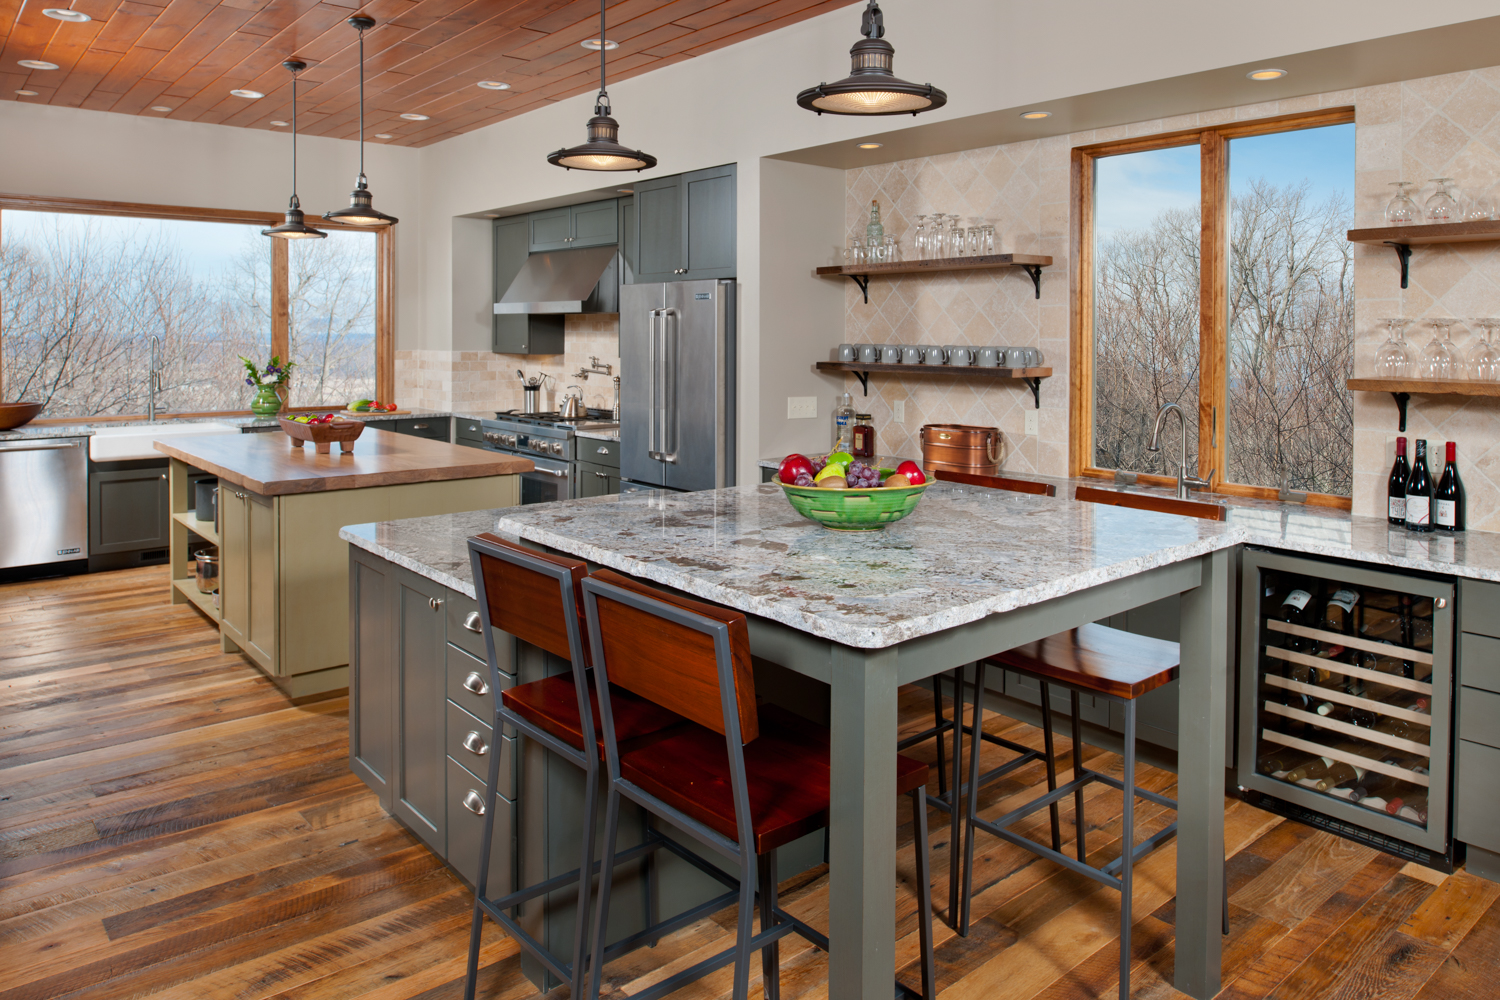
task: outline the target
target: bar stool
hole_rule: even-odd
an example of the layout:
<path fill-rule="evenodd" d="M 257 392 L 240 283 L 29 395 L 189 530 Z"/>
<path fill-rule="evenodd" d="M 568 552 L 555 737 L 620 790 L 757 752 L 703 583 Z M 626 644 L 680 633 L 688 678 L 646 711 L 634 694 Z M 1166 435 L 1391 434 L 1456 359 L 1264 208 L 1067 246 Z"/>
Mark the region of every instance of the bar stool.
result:
<path fill-rule="evenodd" d="M 486 783 L 485 820 L 468 960 L 464 1000 L 474 1000 L 483 918 L 486 913 L 577 995 L 585 980 L 590 892 L 594 862 L 599 767 L 603 745 L 598 733 L 599 701 L 589 674 L 589 651 L 585 643 L 580 584 L 587 574 L 586 563 L 524 548 L 489 533 L 467 540 L 491 673 L 491 689 L 501 691 L 491 721 L 495 734 L 508 726 L 583 770 L 585 776 L 582 829 L 583 843 L 579 868 L 492 900 L 487 893 L 500 753 L 491 753 Z M 565 962 L 519 925 L 509 912 L 528 901 L 577 882 L 577 912 L 571 961 Z M 502 691 L 492 630 L 497 629 L 570 661 L 571 671 Z M 680 716 L 621 690 L 614 699 L 615 736 L 626 746 L 683 722 Z M 657 849 L 650 843 L 620 854 L 615 861 L 625 863 Z"/>
<path fill-rule="evenodd" d="M 739 908 L 735 945 L 632 995 L 632 1000 L 654 1000 L 733 962 L 733 1000 L 748 996 L 751 953 L 761 951 L 765 998 L 779 1000 L 779 939 L 794 931 L 825 951 L 828 938 L 778 906 L 775 849 L 827 824 L 830 798 L 829 730 L 771 705 L 756 705 L 746 617 L 735 611 L 665 593 L 603 569 L 583 582 L 585 610 L 596 674 L 609 775 L 604 854 L 594 920 L 594 941 L 587 998 L 597 998 L 604 966 L 612 951 L 605 946 L 621 801 L 627 800 L 690 834 L 696 842 L 739 866 L 735 881 L 687 846 L 650 827 L 650 835 L 704 872 L 736 886 Z M 901 994 L 933 1000 L 935 989 L 925 795 L 928 766 L 897 754 L 897 790 L 910 797 L 915 827 L 922 992 L 895 983 Z M 618 691 L 628 691 L 690 720 L 662 738 L 630 747 L 620 741 L 615 711 Z M 752 931 L 758 894 L 761 931 Z"/>

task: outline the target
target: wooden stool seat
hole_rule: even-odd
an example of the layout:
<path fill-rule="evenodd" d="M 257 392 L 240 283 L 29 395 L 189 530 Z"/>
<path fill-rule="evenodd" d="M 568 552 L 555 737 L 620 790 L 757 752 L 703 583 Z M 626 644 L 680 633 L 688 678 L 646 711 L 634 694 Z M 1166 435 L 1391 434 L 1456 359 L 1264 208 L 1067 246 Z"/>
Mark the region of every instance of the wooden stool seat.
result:
<path fill-rule="evenodd" d="M 574 678 L 568 675 L 556 675 L 541 680 L 520 685 L 501 692 L 502 703 L 509 709 L 539 728 L 581 751 L 584 747 L 584 736 Z M 611 690 L 617 738 L 622 744 L 630 744 L 642 737 L 661 732 L 684 722 L 681 716 L 618 687 Z M 597 692 L 591 684 L 589 689 L 593 718 L 593 729 L 597 752 L 602 759 L 604 740 Z"/>
<path fill-rule="evenodd" d="M 829 730 L 776 706 L 758 705 L 760 737 L 743 747 L 755 853 L 764 854 L 827 825 L 830 797 Z M 701 726 L 688 726 L 636 750 L 620 750 L 621 776 L 725 836 L 737 836 L 730 768 L 723 735 Z M 897 758 L 897 794 L 926 786 L 929 769 L 926 764 L 900 754 Z"/>
<path fill-rule="evenodd" d="M 1178 644 L 1091 623 L 987 658 L 990 664 L 1023 672 L 1074 688 L 1123 700 L 1132 700 L 1177 678 L 1180 658 Z"/>

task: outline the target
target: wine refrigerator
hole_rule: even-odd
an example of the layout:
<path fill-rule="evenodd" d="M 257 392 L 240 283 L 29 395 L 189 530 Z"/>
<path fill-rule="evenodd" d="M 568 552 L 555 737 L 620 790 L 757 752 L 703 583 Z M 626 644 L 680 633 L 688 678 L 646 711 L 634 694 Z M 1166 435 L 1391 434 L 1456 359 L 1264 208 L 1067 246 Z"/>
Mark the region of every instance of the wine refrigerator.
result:
<path fill-rule="evenodd" d="M 1383 571 L 1246 547 L 1243 558 L 1238 775 L 1241 790 L 1258 805 L 1428 866 L 1452 871 L 1450 787 L 1453 706 L 1454 588 L 1452 581 L 1433 576 Z"/>

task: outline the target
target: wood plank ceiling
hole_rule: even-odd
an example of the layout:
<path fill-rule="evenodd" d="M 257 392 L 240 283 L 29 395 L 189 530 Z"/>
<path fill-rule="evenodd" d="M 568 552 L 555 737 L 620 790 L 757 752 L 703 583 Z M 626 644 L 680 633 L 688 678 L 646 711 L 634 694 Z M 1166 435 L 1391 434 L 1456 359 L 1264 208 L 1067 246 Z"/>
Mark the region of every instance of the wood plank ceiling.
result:
<path fill-rule="evenodd" d="M 378 21 L 366 37 L 366 138 L 372 142 L 424 146 L 598 87 L 598 55 L 579 43 L 598 36 L 598 0 L 375 0 L 360 7 L 357 0 L 74 0 L 71 8 L 92 18 L 79 24 L 44 16 L 49 2 L 63 7 L 67 0 L 0 0 L 0 99 L 265 129 L 290 118 L 290 76 L 280 63 L 293 55 L 309 64 L 298 85 L 298 128 L 307 134 L 355 139 L 358 129 L 357 33 L 344 22 L 358 11 Z M 609 80 L 623 79 L 702 54 L 860 0 L 609 0 L 607 35 L 620 46 L 609 53 Z M 808 66 L 807 80 L 826 78 L 843 56 L 838 51 L 827 66 Z M 26 69 L 21 59 L 55 63 L 56 70 Z M 583 140 L 582 120 L 577 135 L 559 135 L 559 146 Z M 235 88 L 262 92 L 259 100 L 231 96 Z M 509 90 L 482 89 L 478 81 L 504 81 Z M 787 101 L 805 82 L 788 82 Z M 404 120 L 402 114 L 427 115 L 426 121 Z"/>

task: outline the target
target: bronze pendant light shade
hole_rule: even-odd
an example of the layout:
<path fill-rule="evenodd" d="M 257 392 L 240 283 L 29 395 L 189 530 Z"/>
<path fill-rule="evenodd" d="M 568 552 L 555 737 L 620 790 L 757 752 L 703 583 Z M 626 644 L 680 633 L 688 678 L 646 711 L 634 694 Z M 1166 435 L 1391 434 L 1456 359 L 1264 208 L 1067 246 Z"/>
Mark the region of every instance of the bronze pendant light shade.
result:
<path fill-rule="evenodd" d="M 942 107 L 947 99 L 945 92 L 928 84 L 914 84 L 896 77 L 893 72 L 894 47 L 884 40 L 883 15 L 876 0 L 870 0 L 862 19 L 862 33 L 865 37 L 851 48 L 851 76 L 834 83 L 823 83 L 803 91 L 797 97 L 798 106 L 820 113 L 875 116 L 918 113 Z"/>
<path fill-rule="evenodd" d="M 283 62 L 283 66 L 292 73 L 292 191 L 284 223 L 273 228 L 262 230 L 262 235 L 282 239 L 326 238 L 327 233 L 305 225 L 304 217 L 296 191 L 296 84 L 297 74 L 306 68 L 306 63 L 299 60 L 292 59 Z"/>
<path fill-rule="evenodd" d="M 566 168 L 599 171 L 639 171 L 656 166 L 656 157 L 642 151 L 629 149 L 618 142 L 619 126 L 617 121 L 610 116 L 611 108 L 605 85 L 605 0 L 600 1 L 600 91 L 596 101 L 595 116 L 588 121 L 588 141 L 581 145 L 555 151 L 547 157 L 549 163 Z"/>
<path fill-rule="evenodd" d="M 355 190 L 351 193 L 351 201 L 349 207 L 325 213 L 324 219 L 364 226 L 380 226 L 394 224 L 399 220 L 374 208 L 364 169 L 363 145 L 364 141 L 364 72 L 363 39 L 364 32 L 375 25 L 375 19 L 365 15 L 356 15 L 349 18 L 348 22 L 359 34 L 359 135 L 360 169 Z"/>

